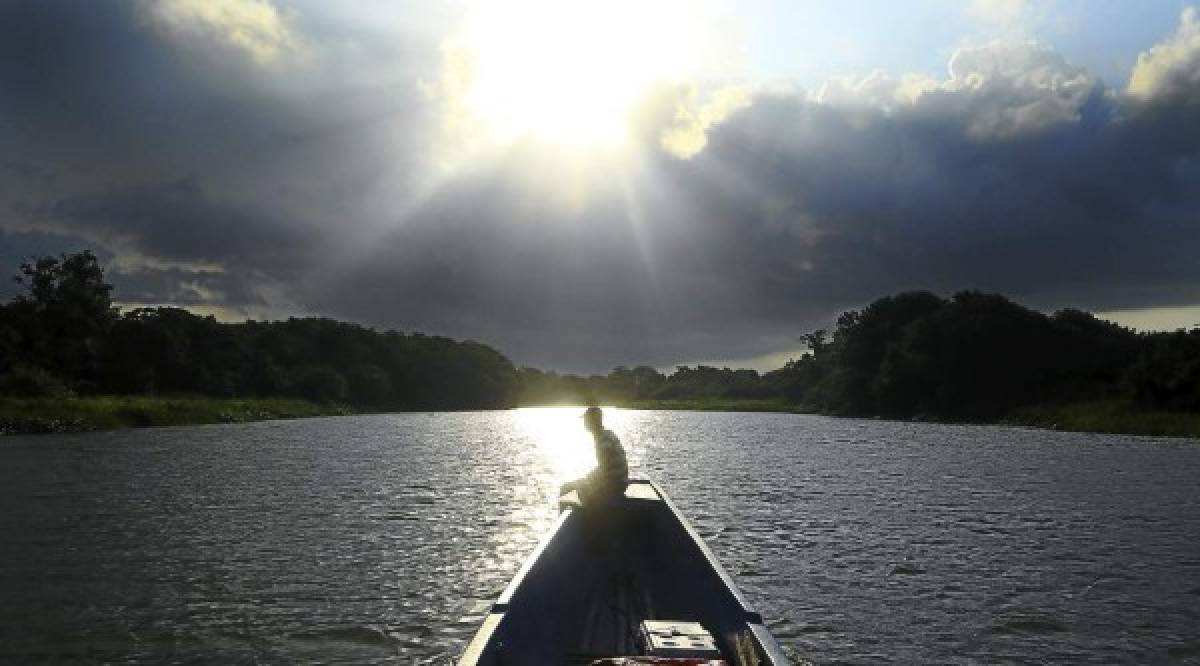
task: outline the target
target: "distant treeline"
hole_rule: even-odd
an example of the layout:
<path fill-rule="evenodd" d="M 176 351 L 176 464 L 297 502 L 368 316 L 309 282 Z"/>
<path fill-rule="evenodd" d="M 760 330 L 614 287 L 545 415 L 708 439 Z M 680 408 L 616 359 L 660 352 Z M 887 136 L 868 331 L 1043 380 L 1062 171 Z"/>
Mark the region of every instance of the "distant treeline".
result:
<path fill-rule="evenodd" d="M 25 292 L 0 309 L 0 394 L 31 396 L 82 394 L 130 394 L 289 397 L 383 409 L 455 409 L 507 407 L 515 404 L 518 376 L 512 362 L 486 345 L 412 333 L 382 332 L 325 318 L 296 318 L 273 322 L 224 323 L 177 308 L 140 308 L 121 313 L 112 305 L 111 290 L 95 257 L 89 252 L 24 262 L 17 277 Z"/>
<path fill-rule="evenodd" d="M 1200 330 L 1140 334 L 1075 309 L 1046 316 L 996 295 L 967 291 L 946 299 L 927 292 L 901 293 L 841 315 L 832 333 L 820 329 L 800 337 L 810 351 L 772 372 L 683 365 L 668 375 L 648 366 L 618 367 L 608 374 L 584 377 L 517 367 L 489 346 L 414 333 L 384 332 L 321 317 L 272 322 L 223 323 L 176 308 L 139 308 L 122 313 L 112 306 L 111 290 L 94 255 L 88 252 L 28 260 L 16 276 L 24 292 L 0 309 L 0 395 L 47 396 L 78 394 L 190 395 L 226 397 L 292 397 L 378 409 L 458 409 L 507 407 L 519 404 L 614 403 L 702 400 L 762 400 L 829 414 L 988 421 L 1023 407 L 1116 399 L 1151 410 L 1200 411 Z"/>
<path fill-rule="evenodd" d="M 845 312 L 838 318 L 835 331 L 817 330 L 800 337 L 810 351 L 777 370 L 765 373 L 702 366 L 680 367 L 668 377 L 650 367 L 618 368 L 606 376 L 582 377 L 522 369 L 522 398 L 528 402 L 587 401 L 609 402 L 692 399 L 776 399 L 806 411 L 842 415 L 959 420 L 989 420 L 1003 417 L 1022 407 L 1104 400 L 1126 401 L 1138 408 L 1172 411 L 1200 411 L 1200 328 L 1169 333 L 1138 333 L 1079 310 L 1065 309 L 1048 316 L 1016 304 L 999 295 L 964 290 L 947 300 L 928 292 L 910 292 L 882 298 L 859 310 Z"/>
<path fill-rule="evenodd" d="M 619 404 L 643 401 L 732 400 L 783 400 L 789 386 L 785 373 L 781 370 L 761 374 L 754 370 L 721 368 L 701 365 L 695 367 L 679 366 L 669 376 L 649 366 L 618 367 L 607 375 L 582 376 L 543 371 L 532 368 L 520 369 L 521 400 L 522 404 L 578 404 L 582 403 Z"/>

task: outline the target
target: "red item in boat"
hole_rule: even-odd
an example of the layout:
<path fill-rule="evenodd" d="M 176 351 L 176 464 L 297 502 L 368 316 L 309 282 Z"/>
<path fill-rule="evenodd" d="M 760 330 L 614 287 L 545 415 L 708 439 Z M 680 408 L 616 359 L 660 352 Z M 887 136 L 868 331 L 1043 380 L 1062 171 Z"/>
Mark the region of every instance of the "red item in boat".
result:
<path fill-rule="evenodd" d="M 646 656 L 642 657 L 623 657 L 599 659 L 592 662 L 590 666 L 730 666 L 725 660 L 713 660 L 705 658 L 674 658 Z"/>

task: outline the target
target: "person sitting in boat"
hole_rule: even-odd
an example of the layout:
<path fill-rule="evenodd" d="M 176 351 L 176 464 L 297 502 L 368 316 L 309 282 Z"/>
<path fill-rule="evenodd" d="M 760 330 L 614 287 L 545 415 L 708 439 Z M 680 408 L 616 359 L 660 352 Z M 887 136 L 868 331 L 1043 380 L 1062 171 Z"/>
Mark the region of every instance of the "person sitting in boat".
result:
<path fill-rule="evenodd" d="M 580 479 L 563 484 L 560 488 L 560 494 L 566 494 L 573 490 L 578 491 L 585 504 L 598 499 L 608 499 L 621 496 L 629 482 L 628 467 L 625 451 L 616 435 L 610 430 L 603 427 L 603 416 L 599 407 L 589 407 L 583 414 L 585 428 L 593 435 L 597 465 L 589 474 Z"/>

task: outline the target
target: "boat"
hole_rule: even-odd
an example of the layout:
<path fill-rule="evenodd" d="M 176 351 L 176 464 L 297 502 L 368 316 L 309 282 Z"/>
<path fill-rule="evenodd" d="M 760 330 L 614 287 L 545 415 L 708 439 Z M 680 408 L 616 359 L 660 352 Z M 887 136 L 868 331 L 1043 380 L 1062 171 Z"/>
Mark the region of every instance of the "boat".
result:
<path fill-rule="evenodd" d="M 757 611 L 752 610 L 716 557 L 659 486 L 647 480 L 632 480 L 622 497 L 603 505 L 584 506 L 575 491 L 561 497 L 559 518 L 493 605 L 457 663 L 461 666 L 613 665 L 618 664 L 718 664 L 732 666 L 781 666 L 789 662 Z"/>

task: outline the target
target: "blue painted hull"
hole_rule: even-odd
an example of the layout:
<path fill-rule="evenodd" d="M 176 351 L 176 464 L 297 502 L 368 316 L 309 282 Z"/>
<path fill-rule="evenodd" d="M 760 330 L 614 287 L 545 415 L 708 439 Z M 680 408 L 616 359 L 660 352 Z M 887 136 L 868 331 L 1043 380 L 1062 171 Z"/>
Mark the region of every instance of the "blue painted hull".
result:
<path fill-rule="evenodd" d="M 499 598 L 458 663 L 462 666 L 587 664 L 596 658 L 639 655 L 635 638 L 640 621 L 656 619 L 700 622 L 712 635 L 730 665 L 778 666 L 789 663 L 779 646 L 704 543 L 661 489 L 649 481 L 632 481 L 623 498 L 604 505 L 581 507 L 573 494 L 564 498 L 564 508 L 557 522 Z"/>

